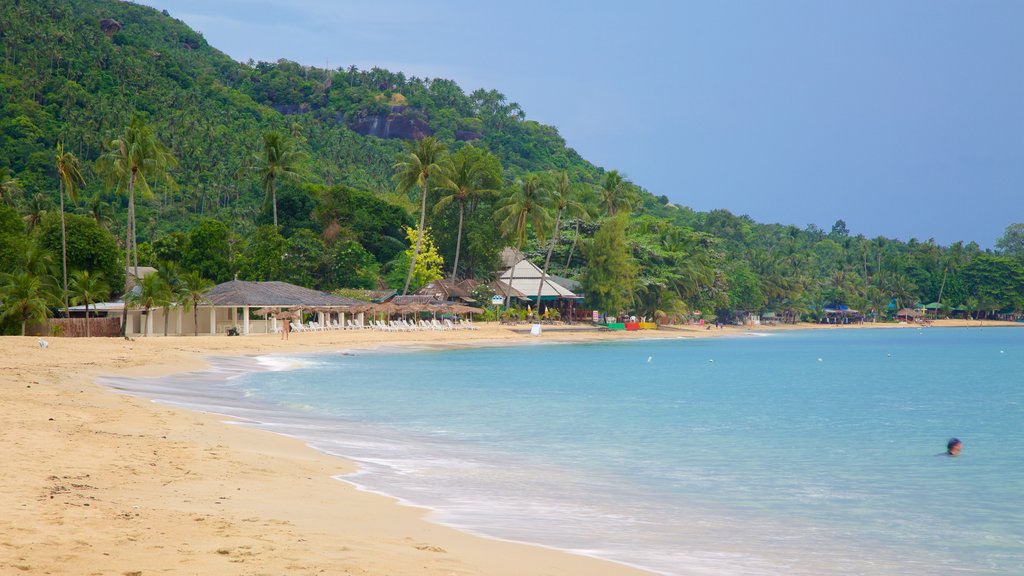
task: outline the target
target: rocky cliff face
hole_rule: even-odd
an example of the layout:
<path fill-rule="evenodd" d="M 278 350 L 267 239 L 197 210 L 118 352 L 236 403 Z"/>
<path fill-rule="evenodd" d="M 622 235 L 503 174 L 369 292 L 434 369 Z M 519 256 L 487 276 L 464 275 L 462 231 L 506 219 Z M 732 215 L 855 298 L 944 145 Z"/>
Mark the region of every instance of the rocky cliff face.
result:
<path fill-rule="evenodd" d="M 416 113 L 410 113 L 408 107 L 394 106 L 389 114 L 383 115 L 372 115 L 364 112 L 349 118 L 347 123 L 350 129 L 360 134 L 386 139 L 395 138 L 410 140 L 417 140 L 433 134 L 426 120 Z"/>

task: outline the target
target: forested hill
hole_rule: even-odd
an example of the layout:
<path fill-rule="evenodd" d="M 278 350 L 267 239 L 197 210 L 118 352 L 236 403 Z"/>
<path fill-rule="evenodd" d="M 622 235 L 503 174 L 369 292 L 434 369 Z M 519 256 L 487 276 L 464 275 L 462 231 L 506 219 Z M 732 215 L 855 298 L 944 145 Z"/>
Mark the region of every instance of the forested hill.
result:
<path fill-rule="evenodd" d="M 163 11 L 116 0 L 6 0 L 0 3 L 0 224 L 0 306 L 17 300 L 9 291 L 36 283 L 49 291 L 61 276 L 60 188 L 55 161 L 57 142 L 80 160 L 84 185 L 68 210 L 68 273 L 102 269 L 115 296 L 121 291 L 129 207 L 128 195 L 99 173 L 112 144 L 141 122 L 177 160 L 168 164 L 173 181 L 151 178 L 152 195 L 140 190 L 135 211 L 140 265 L 157 265 L 165 271 L 195 272 L 212 281 L 280 279 L 316 288 L 402 286 L 415 236 L 407 233 L 420 216 L 418 190 L 429 189 L 425 217 L 430 236 L 423 259 L 416 262 L 414 286 L 455 268 L 460 278 L 490 279 L 503 246 L 519 245 L 538 266 L 550 261 L 550 272 L 581 281 L 590 307 L 649 316 L 732 318 L 745 312 L 818 319 L 829 303 L 881 314 L 899 307 L 939 301 L 947 312 L 958 309 L 987 314 L 1024 309 L 1024 225 L 1011 226 L 993 254 L 972 243 L 942 247 L 930 240 L 905 242 L 854 235 L 840 219 L 831 230 L 759 223 L 723 210 L 699 213 L 643 190 L 616 172 L 593 166 L 568 147 L 555 128 L 530 121 L 519 106 L 494 90 L 466 93 L 452 80 L 417 78 L 379 68 L 323 70 L 286 61 L 238 63 L 209 45 L 201 35 Z M 410 158 L 406 144 L 436 141 L 444 169 L 428 183 L 396 187 L 396 166 Z M 296 179 L 266 179 L 267 133 L 294 147 Z M 450 184 L 470 180 L 473 191 L 461 200 Z M 2 312 L 11 331 L 12 308 Z M 558 238 L 548 261 L 548 241 Z"/>
<path fill-rule="evenodd" d="M 398 136 L 434 134 L 449 141 L 475 140 L 499 156 L 510 177 L 545 169 L 566 169 L 581 181 L 595 181 L 602 172 L 570 150 L 554 128 L 526 120 L 522 110 L 497 92 L 480 90 L 468 96 L 451 80 L 410 78 L 384 70 L 323 70 L 286 62 L 240 64 L 209 45 L 201 35 L 178 20 L 151 8 L 112 0 L 14 0 L 0 5 L 0 34 L 5 49 L 0 88 L 3 106 L 0 164 L 15 172 L 27 196 L 57 188 L 49 157 L 58 138 L 82 160 L 96 159 L 137 113 L 143 113 L 181 163 L 174 176 L 179 188 L 162 192 L 158 206 L 161 220 L 187 227 L 198 215 L 217 215 L 226 208 L 248 220 L 264 197 L 255 174 L 249 169 L 264 131 L 275 128 L 304 138 L 313 180 L 373 191 L 391 189 L 391 169 L 401 140 L 362 136 L 360 132 Z M 102 182 L 86 173 L 90 189 L 97 189 Z"/>

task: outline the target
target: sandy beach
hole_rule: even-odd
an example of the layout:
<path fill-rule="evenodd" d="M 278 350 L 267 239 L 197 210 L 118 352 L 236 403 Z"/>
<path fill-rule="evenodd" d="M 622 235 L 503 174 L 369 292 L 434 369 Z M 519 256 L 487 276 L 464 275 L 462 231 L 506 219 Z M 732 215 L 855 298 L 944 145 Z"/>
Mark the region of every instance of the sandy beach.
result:
<path fill-rule="evenodd" d="M 119 394 L 95 382 L 99 376 L 147 376 L 204 369 L 204 357 L 424 345 L 476 346 L 534 341 L 526 325 L 510 328 L 484 325 L 477 331 L 386 333 L 365 331 L 292 334 L 286 342 L 275 335 L 112 339 L 50 338 L 44 350 L 34 338 L 0 337 L 0 395 L 5 411 L 0 443 L 6 463 L 0 483 L 0 574 L 215 574 L 492 575 L 553 574 L 622 575 L 645 573 L 617 564 L 542 548 L 485 539 L 427 522 L 423 510 L 400 505 L 392 499 L 363 492 L 332 477 L 353 471 L 352 463 L 322 454 L 293 439 L 224 423 L 225 418 L 182 410 Z M 539 341 L 724 336 L 747 332 L 806 328 L 857 329 L 861 327 L 800 326 L 703 330 L 696 326 L 627 333 L 547 329 Z M 935 326 L 979 326 L 978 321 L 938 321 Z M 867 324 L 864 328 L 915 326 Z"/>

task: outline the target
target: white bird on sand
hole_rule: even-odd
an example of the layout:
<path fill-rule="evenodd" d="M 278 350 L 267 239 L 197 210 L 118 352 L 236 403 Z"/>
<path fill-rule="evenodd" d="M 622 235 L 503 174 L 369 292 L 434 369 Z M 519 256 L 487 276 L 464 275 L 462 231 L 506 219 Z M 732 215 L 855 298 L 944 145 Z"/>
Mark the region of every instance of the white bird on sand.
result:
<path fill-rule="evenodd" d="M 41 338 L 37 340 L 37 342 L 40 347 L 40 348 L 44 349 L 48 348 L 48 342 L 45 340 Z"/>

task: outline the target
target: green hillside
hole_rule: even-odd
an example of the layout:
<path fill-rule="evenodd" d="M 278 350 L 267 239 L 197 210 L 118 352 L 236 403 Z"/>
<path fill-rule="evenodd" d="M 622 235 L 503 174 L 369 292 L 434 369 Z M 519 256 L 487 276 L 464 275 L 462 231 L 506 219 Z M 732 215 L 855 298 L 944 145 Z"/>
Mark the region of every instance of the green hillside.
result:
<path fill-rule="evenodd" d="M 409 157 L 406 144 L 433 135 L 451 161 L 483 165 L 482 192 L 464 203 L 458 277 L 489 278 L 502 246 L 519 244 L 538 265 L 543 265 L 555 218 L 560 224 L 549 271 L 583 281 L 593 307 L 681 317 L 698 310 L 727 320 L 745 312 L 816 318 L 827 303 L 844 303 L 866 311 L 935 301 L 988 314 L 1024 307 L 1020 241 L 1009 229 L 1000 253 L 984 253 L 975 244 L 950 246 L 855 236 L 839 221 L 831 231 L 762 224 L 721 210 L 703 214 L 676 205 L 582 159 L 553 128 L 527 119 L 524 111 L 499 92 L 480 90 L 467 94 L 452 80 L 417 78 L 379 68 L 323 70 L 286 61 L 238 63 L 209 45 L 201 35 L 165 13 L 143 6 L 110 0 L 15 0 L 0 4 L 0 36 L 4 49 L 0 81 L 0 189 L 4 222 L 25 224 L 0 230 L 0 274 L 32 270 L 50 286 L 60 260 L 59 187 L 54 160 L 57 141 L 80 160 L 84 182 L 78 202 L 68 206 L 78 235 L 100 234 L 124 251 L 129 198 L 99 171 L 97 162 L 136 118 L 148 125 L 177 161 L 166 180 L 153 178 L 151 195 L 140 192 L 135 212 L 140 264 L 202 274 L 210 280 L 280 278 L 320 289 L 375 286 L 382 281 L 400 289 L 409 266 L 407 228 L 419 219 L 419 188 L 396 189 L 395 164 Z M 448 276 L 458 244 L 459 202 L 447 200 L 440 173 L 430 179 L 426 223 Z M 296 179 L 283 178 L 275 187 L 279 227 L 273 227 L 273 206 L 259 169 L 267 131 L 279 132 L 303 158 Z M 69 247 L 69 270 L 96 268 L 102 260 L 115 296 L 123 286 L 107 255 L 88 255 Z M 539 209 L 521 230 L 509 224 L 510 207 L 523 200 L 524 191 L 540 191 Z M 550 200 L 564 183 L 562 211 Z"/>

